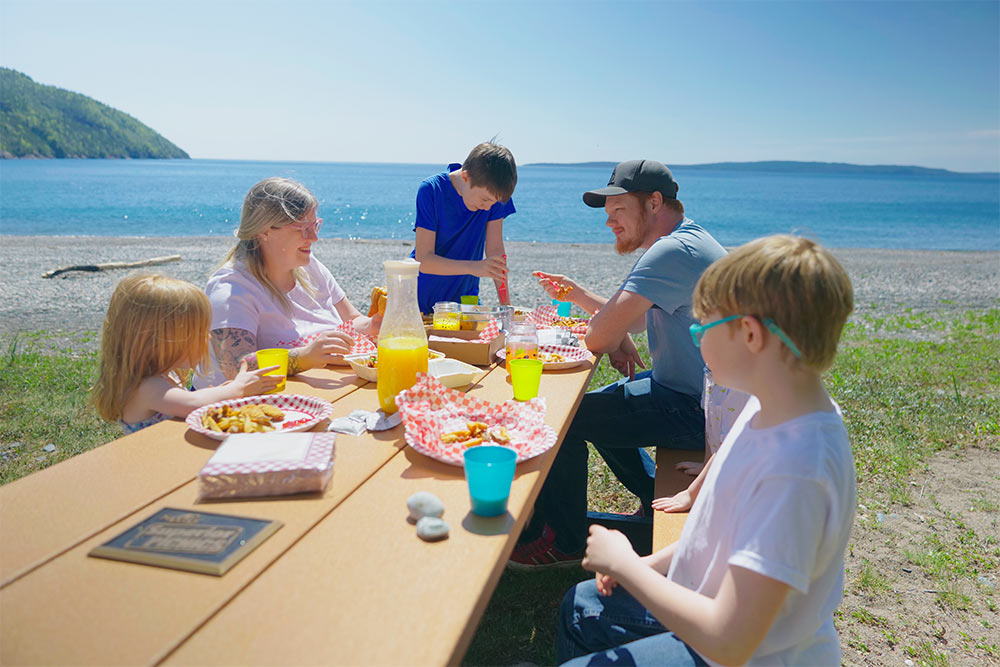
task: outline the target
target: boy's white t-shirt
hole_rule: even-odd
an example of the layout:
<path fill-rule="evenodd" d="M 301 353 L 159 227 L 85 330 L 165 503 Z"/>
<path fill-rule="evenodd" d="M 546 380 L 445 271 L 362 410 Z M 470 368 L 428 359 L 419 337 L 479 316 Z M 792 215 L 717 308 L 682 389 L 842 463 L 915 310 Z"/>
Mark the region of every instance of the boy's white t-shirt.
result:
<path fill-rule="evenodd" d="M 206 291 L 212 307 L 212 329 L 231 328 L 248 331 L 255 336 L 258 349 L 278 347 L 293 348 L 307 344 L 310 337 L 335 327 L 343 322 L 335 307 L 344 297 L 345 293 L 328 269 L 312 255 L 305 271 L 317 294 L 313 297 L 298 283 L 287 295 L 292 307 L 287 312 L 266 287 L 259 282 L 242 263 L 229 263 L 220 268 L 208 281 Z M 196 377 L 195 384 L 198 388 L 221 384 L 226 380 L 213 354 L 209 371 Z"/>
<path fill-rule="evenodd" d="M 759 401 L 752 395 L 717 454 L 683 529 L 667 575 L 669 579 L 711 598 L 716 596 L 729 565 L 739 566 L 791 586 L 785 601 L 769 631 L 748 664 L 773 665 L 840 665 L 842 655 L 832 616 L 843 595 L 844 557 L 856 509 L 855 469 L 847 434 L 839 411 L 810 413 L 768 429 L 753 429 L 749 423 L 760 411 Z"/>
<path fill-rule="evenodd" d="M 725 387 L 714 382 L 711 371 L 706 366 L 705 371 L 702 405 L 705 416 L 706 439 L 710 454 L 716 453 L 742 411 L 749 397 L 745 392 Z"/>

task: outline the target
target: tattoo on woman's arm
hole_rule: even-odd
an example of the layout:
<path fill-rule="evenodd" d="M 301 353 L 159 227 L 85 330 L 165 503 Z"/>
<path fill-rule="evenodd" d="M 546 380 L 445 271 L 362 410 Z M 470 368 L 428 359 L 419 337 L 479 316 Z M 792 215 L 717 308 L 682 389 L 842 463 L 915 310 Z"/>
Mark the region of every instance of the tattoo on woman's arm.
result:
<path fill-rule="evenodd" d="M 297 349 L 289 350 L 289 359 L 287 373 L 289 375 L 295 375 L 306 369 L 302 367 L 301 361 L 299 357 L 299 353 Z"/>
<path fill-rule="evenodd" d="M 234 328 L 212 329 L 210 337 L 214 355 L 223 373 L 227 379 L 233 379 L 238 374 L 242 361 L 246 361 L 250 370 L 257 369 L 256 355 L 257 343 L 255 335 L 248 331 Z"/>

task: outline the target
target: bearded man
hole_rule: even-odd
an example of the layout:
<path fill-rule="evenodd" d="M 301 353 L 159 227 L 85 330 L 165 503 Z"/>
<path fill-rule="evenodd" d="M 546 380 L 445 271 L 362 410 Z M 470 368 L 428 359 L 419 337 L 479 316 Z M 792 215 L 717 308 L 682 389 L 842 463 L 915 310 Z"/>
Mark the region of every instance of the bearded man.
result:
<path fill-rule="evenodd" d="M 644 249 L 618 291 L 607 300 L 566 276 L 536 272 L 542 286 L 552 297 L 562 296 L 593 315 L 584 342 L 594 354 L 607 353 L 612 365 L 625 376 L 622 380 L 585 395 L 536 502 L 534 515 L 513 553 L 509 567 L 523 569 L 577 563 L 582 559 L 587 539 L 587 441 L 592 442 L 618 478 L 641 502 L 641 512 L 651 517 L 656 464 L 642 448 L 650 445 L 701 451 L 705 445 L 705 423 L 701 403 L 705 365 L 690 336 L 692 291 L 702 272 L 726 250 L 704 229 L 685 217 L 683 203 L 677 199 L 678 186 L 670 170 L 658 161 L 632 160 L 616 165 L 607 187 L 583 193 L 583 202 L 593 208 L 604 207 L 620 255 Z M 629 334 L 647 331 L 652 369 L 636 375 L 636 367 L 645 367 Z"/>

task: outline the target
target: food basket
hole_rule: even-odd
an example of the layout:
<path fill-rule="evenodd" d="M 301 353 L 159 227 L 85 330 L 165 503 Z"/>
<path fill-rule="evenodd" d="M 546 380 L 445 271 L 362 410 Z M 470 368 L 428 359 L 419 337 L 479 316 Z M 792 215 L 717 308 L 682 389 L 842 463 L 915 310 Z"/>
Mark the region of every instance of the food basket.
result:
<path fill-rule="evenodd" d="M 344 359 L 351 367 L 358 377 L 370 382 L 377 382 L 377 353 L 366 353 L 364 354 L 357 354 L 345 355 Z M 442 353 L 430 349 L 428 355 L 429 360 L 442 359 L 446 356 Z"/>
<path fill-rule="evenodd" d="M 447 443 L 442 441 L 442 436 L 465 428 L 468 422 L 482 422 L 488 427 L 503 427 L 509 437 L 508 443 L 486 442 L 482 444 L 502 444 L 516 450 L 519 462 L 530 459 L 552 448 L 556 442 L 557 434 L 544 421 L 546 409 L 544 398 L 536 398 L 526 402 L 509 401 L 498 405 L 447 387 L 428 374 L 419 373 L 417 383 L 409 389 L 399 393 L 396 398 L 405 428 L 405 441 L 413 449 L 434 459 L 456 466 L 463 466 L 463 453 L 466 447 L 460 443 Z"/>

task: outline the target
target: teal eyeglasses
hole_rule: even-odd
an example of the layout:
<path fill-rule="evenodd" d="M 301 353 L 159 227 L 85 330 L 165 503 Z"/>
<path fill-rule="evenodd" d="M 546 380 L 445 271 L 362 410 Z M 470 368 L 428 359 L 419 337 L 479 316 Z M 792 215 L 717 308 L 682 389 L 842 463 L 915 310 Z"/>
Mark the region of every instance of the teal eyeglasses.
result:
<path fill-rule="evenodd" d="M 709 329 L 718 325 L 745 316 L 737 314 L 708 323 L 704 325 L 692 324 L 689 329 L 694 345 L 700 348 L 703 335 Z M 795 344 L 785 332 L 770 318 L 763 318 L 763 323 L 766 328 L 777 336 L 792 352 L 797 358 L 801 358 L 801 352 Z"/>

